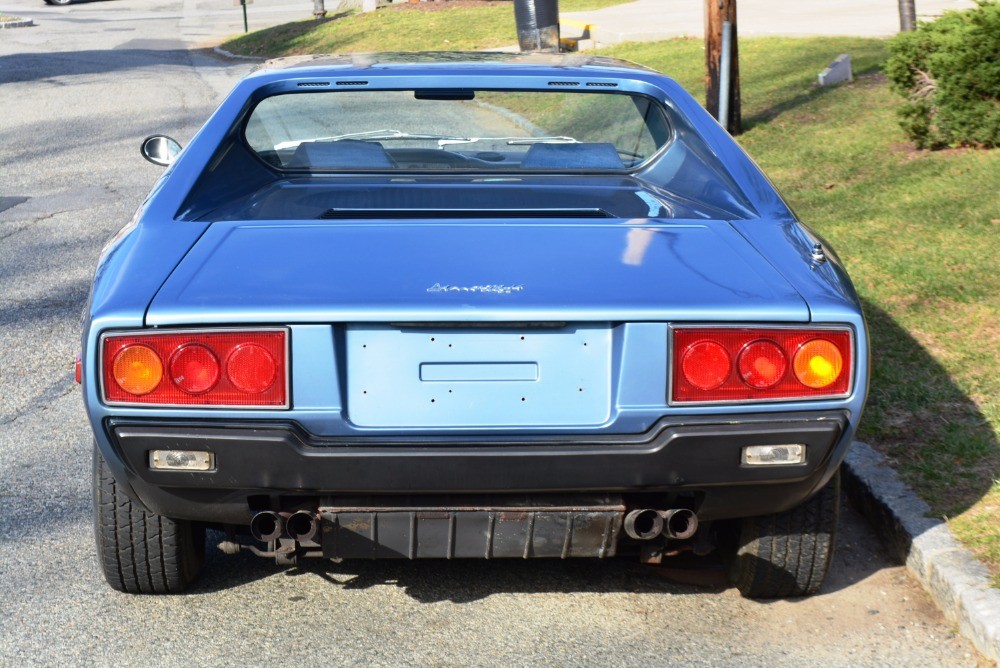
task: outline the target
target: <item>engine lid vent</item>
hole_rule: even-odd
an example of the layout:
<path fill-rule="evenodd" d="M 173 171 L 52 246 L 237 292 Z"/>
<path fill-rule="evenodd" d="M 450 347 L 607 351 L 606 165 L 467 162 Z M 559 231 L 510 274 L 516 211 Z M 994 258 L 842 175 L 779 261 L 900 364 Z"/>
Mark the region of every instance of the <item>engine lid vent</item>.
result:
<path fill-rule="evenodd" d="M 543 218 L 547 219 L 562 218 L 612 218 L 613 216 L 605 210 L 597 208 L 569 209 L 358 209 L 332 208 L 321 214 L 320 219 L 394 219 L 522 219 Z"/>

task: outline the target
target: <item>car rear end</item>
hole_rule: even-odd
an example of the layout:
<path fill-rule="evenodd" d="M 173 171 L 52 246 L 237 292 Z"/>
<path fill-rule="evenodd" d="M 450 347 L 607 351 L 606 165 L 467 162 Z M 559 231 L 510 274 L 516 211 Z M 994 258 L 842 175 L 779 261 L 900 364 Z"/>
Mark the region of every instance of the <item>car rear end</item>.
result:
<path fill-rule="evenodd" d="M 791 217 L 767 218 L 784 206 L 752 165 L 664 78 L 636 70 L 476 69 L 493 84 L 472 90 L 467 73 L 424 72 L 413 66 L 402 91 L 394 72 L 314 71 L 262 74 L 230 126 L 244 134 L 202 150 L 200 176 L 166 192 L 180 208 L 168 225 L 187 226 L 191 242 L 148 297 L 139 321 L 119 305 L 141 297 L 109 292 L 103 312 L 93 314 L 86 340 L 85 391 L 102 467 L 144 512 L 197 526 L 227 528 L 226 549 L 245 547 L 287 563 L 299 558 L 609 557 L 632 551 L 651 563 L 681 549 L 711 552 L 730 521 L 792 512 L 830 486 L 855 429 L 867 389 L 867 341 L 860 311 L 838 260 Z M 338 94 L 338 83 L 357 82 L 435 112 L 438 125 L 407 128 L 313 124 L 332 99 L 344 115 L 367 98 Z M 574 138 L 545 105 L 571 87 L 584 96 L 614 88 L 614 104 L 592 106 L 607 118 Z M 157 234 L 131 235 L 107 260 L 120 277 L 156 249 Z M 767 243 L 783 244 L 805 270 L 780 268 L 768 254 Z M 746 585 L 750 594 L 805 593 L 819 585 L 811 581 L 792 589 Z M 226 169 L 242 165 L 247 184 L 226 192 Z M 465 117 L 483 129 L 443 125 Z M 631 123 L 619 120 L 620 108 L 639 113 Z"/>

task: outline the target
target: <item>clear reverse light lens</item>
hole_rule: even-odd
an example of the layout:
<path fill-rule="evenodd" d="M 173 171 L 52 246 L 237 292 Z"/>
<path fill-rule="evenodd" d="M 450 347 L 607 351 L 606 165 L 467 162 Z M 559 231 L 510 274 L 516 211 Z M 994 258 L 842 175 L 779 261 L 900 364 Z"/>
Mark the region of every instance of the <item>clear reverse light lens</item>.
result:
<path fill-rule="evenodd" d="M 202 471 L 215 469 L 214 454 L 209 452 L 178 450 L 155 450 L 150 452 L 149 457 L 150 468 L 164 470 Z"/>
<path fill-rule="evenodd" d="M 792 465 L 805 463 L 806 445 L 798 444 L 784 444 L 782 445 L 762 445 L 748 446 L 743 449 L 743 464 L 755 466 Z"/>

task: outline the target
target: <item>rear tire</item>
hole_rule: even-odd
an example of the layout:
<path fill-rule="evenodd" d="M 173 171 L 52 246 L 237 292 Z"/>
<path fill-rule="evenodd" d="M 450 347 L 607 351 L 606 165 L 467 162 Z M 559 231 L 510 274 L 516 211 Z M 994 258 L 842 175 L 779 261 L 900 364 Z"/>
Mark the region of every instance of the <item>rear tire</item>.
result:
<path fill-rule="evenodd" d="M 188 521 L 175 520 L 146 511 L 120 491 L 101 454 L 95 444 L 93 462 L 94 515 L 98 560 L 107 581 L 114 589 L 129 593 L 157 594 L 178 593 L 187 588 L 196 578 L 203 564 L 205 535 L 204 528 Z"/>
<path fill-rule="evenodd" d="M 742 519 L 735 557 L 731 569 L 731 580 L 743 596 L 750 598 L 777 598 L 813 595 L 822 585 L 832 561 L 840 503 L 840 474 L 839 469 L 824 488 L 811 498 L 798 506 L 785 512 Z"/>

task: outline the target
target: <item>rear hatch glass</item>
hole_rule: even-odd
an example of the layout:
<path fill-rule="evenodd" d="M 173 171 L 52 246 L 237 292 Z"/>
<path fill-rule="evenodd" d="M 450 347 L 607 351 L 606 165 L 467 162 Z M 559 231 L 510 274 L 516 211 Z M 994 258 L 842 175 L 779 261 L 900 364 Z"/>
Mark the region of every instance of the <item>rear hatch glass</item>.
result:
<path fill-rule="evenodd" d="M 385 171 L 440 170 L 621 171 L 637 168 L 670 142 L 671 130 L 661 106 L 645 96 L 614 92 L 420 90 L 316 91 L 267 97 L 255 107 L 245 127 L 246 144 L 263 160 L 277 169 L 314 172 L 372 170 Z"/>

